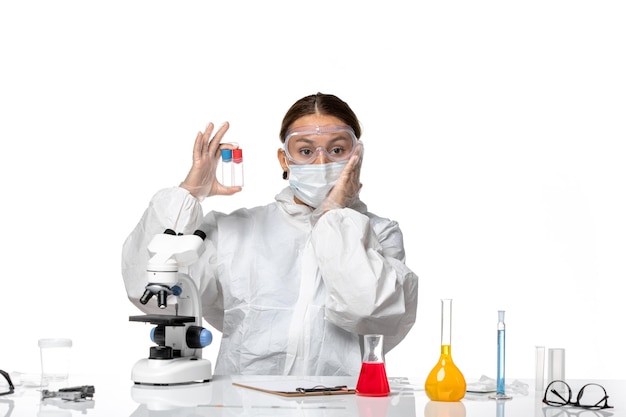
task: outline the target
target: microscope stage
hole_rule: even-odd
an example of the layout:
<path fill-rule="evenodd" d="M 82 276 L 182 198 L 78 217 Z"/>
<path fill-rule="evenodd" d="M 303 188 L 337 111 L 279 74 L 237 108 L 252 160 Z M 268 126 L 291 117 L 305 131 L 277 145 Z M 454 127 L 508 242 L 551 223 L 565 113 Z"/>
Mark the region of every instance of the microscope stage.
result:
<path fill-rule="evenodd" d="M 157 314 L 150 314 L 148 315 L 130 316 L 128 321 L 143 322 L 148 322 L 152 324 L 158 325 L 173 326 L 181 326 L 187 323 L 193 322 L 197 319 L 192 316 L 161 315 Z"/>

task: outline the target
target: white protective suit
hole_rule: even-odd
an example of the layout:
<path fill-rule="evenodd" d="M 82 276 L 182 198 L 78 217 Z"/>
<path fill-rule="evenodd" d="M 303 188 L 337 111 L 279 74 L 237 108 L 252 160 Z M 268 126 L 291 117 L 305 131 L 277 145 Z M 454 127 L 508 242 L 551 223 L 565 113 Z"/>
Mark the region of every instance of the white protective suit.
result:
<path fill-rule="evenodd" d="M 176 187 L 158 191 L 140 221 L 123 245 L 122 272 L 129 299 L 145 313 L 165 313 L 152 302 L 142 306 L 138 301 L 144 291 L 148 257 L 147 246 L 153 236 L 169 228 L 186 235 L 200 229 L 206 232 L 205 250 L 198 261 L 188 271 L 199 287 L 204 318 L 223 334 L 214 374 L 313 375 L 359 375 L 362 361 L 360 334 L 384 334 L 385 352 L 400 342 L 410 330 L 415 320 L 418 288 L 418 277 L 406 266 L 402 234 L 397 223 L 368 213 L 365 205 L 359 201 L 351 208 L 332 210 L 321 216 L 314 226 L 311 221 L 312 210 L 307 206 L 294 203 L 293 193 L 288 187 L 277 195 L 275 203 L 250 209 L 241 209 L 229 214 L 210 212 L 204 217 L 200 202 L 183 188 Z"/>

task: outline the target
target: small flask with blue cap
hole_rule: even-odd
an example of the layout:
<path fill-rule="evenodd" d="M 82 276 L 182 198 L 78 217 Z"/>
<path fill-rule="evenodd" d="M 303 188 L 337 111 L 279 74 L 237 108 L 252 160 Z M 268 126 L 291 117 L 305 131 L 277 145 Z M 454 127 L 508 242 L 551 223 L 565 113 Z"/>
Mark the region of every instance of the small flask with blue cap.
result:
<path fill-rule="evenodd" d="M 229 187 L 233 185 L 232 149 L 221 149 L 221 178 L 220 183 L 225 186 Z"/>
<path fill-rule="evenodd" d="M 239 186 L 243 186 L 243 158 L 242 151 L 239 147 L 235 149 L 221 149 L 221 184 L 228 187 Z"/>

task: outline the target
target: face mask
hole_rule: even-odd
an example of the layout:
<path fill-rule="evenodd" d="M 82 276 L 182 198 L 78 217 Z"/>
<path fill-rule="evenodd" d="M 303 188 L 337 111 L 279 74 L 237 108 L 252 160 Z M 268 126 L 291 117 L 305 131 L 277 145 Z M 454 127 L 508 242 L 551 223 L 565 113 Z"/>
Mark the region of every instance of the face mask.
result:
<path fill-rule="evenodd" d="M 316 208 L 320 205 L 335 184 L 348 161 L 323 164 L 290 165 L 289 184 L 296 197 L 311 207 Z"/>

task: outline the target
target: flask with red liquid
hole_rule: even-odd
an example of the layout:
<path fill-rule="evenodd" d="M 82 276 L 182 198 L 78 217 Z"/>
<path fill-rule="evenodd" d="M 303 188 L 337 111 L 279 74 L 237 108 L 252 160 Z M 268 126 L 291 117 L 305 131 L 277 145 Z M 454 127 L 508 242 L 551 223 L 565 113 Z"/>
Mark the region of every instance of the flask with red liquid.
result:
<path fill-rule="evenodd" d="M 390 395 L 390 390 L 386 372 L 383 354 L 383 335 L 364 335 L 364 353 L 361 371 L 359 377 L 356 388 L 356 394 L 363 396 L 381 397 Z"/>

